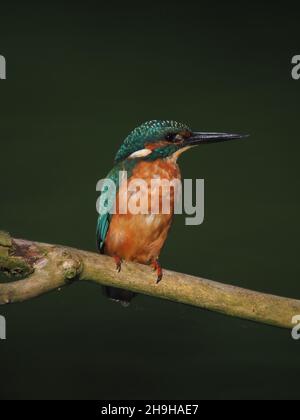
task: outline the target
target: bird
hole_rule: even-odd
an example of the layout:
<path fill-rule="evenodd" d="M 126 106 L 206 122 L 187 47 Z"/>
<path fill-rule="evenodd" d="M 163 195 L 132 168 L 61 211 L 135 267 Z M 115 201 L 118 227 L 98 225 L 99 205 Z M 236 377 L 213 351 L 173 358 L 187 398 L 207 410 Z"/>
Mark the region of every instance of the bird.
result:
<path fill-rule="evenodd" d="M 247 135 L 227 133 L 207 132 L 194 131 L 186 124 L 171 120 L 151 120 L 135 128 L 125 139 L 116 154 L 113 167 L 106 178 L 114 182 L 116 186 L 115 194 L 110 203 L 118 209 L 124 200 L 129 200 L 130 195 L 127 190 L 129 182 L 138 179 L 144 180 L 149 190 L 143 193 L 150 196 L 151 182 L 153 178 L 166 179 L 170 181 L 181 180 L 181 172 L 177 162 L 180 155 L 190 149 L 203 144 L 222 142 L 247 137 Z M 121 271 L 123 261 L 131 261 L 147 265 L 151 265 L 156 272 L 156 282 L 159 283 L 163 277 L 163 271 L 159 259 L 173 220 L 176 194 L 173 189 L 168 197 L 170 210 L 166 215 L 161 210 L 153 214 L 150 207 L 148 212 L 138 214 L 128 211 L 123 213 L 117 211 L 113 213 L 107 211 L 99 213 L 96 232 L 97 247 L 100 253 L 114 258 L 117 271 Z M 136 294 L 133 292 L 105 285 L 105 293 L 107 297 L 120 303 L 127 307 Z M 127 173 L 127 185 L 118 174 Z"/>

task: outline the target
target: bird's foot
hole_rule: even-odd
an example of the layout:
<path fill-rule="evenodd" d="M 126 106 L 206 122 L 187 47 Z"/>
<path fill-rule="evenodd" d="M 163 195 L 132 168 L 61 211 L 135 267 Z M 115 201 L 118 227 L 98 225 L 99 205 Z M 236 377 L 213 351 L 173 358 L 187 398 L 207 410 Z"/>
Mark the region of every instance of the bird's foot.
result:
<path fill-rule="evenodd" d="M 157 279 L 156 284 L 158 284 L 162 279 L 163 275 L 163 271 L 161 266 L 158 260 L 159 259 L 157 259 L 153 261 L 152 264 L 154 271 L 156 271 L 157 275 Z"/>
<path fill-rule="evenodd" d="M 118 273 L 120 273 L 122 266 L 122 259 L 120 257 L 116 256 L 112 257 L 114 258 L 116 265 L 116 269 Z"/>

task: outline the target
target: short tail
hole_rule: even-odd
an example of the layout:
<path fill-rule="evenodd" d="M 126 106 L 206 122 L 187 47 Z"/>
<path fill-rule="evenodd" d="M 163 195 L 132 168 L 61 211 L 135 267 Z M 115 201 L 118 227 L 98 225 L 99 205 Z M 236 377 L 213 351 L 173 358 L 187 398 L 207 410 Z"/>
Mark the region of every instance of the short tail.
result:
<path fill-rule="evenodd" d="M 129 305 L 131 301 L 136 295 L 136 293 L 122 289 L 109 286 L 104 286 L 104 291 L 106 296 L 110 299 L 115 301 L 119 303 L 123 306 L 125 307 Z"/>

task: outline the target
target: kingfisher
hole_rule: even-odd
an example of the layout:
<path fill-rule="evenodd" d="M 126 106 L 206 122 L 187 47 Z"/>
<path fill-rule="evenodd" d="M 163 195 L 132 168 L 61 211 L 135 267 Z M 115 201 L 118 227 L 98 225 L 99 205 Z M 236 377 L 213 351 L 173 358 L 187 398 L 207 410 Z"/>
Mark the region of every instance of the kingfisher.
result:
<path fill-rule="evenodd" d="M 116 209 L 120 209 L 121 205 L 126 205 L 132 193 L 127 191 L 130 181 L 142 180 L 146 183 L 148 190 L 143 193 L 150 197 L 152 193 L 151 182 L 154 178 L 168 181 L 181 180 L 181 173 L 177 161 L 180 155 L 187 150 L 203 144 L 220 142 L 242 138 L 247 136 L 239 134 L 194 131 L 185 124 L 169 120 L 152 120 L 137 127 L 125 138 L 115 157 L 114 166 L 107 176 L 109 180 L 113 181 L 116 187 L 112 201 Z M 169 212 L 157 211 L 154 215 L 151 211 L 151 200 L 147 200 L 148 212 L 126 212 L 99 212 L 97 227 L 97 246 L 100 253 L 113 257 L 116 264 L 116 269 L 120 272 L 123 261 L 132 261 L 147 265 L 151 265 L 156 272 L 156 283 L 162 281 L 163 273 L 159 257 L 168 235 L 172 223 L 176 198 L 174 189 L 172 189 L 167 197 L 169 201 Z M 112 287 L 105 287 L 105 293 L 109 298 L 127 306 L 135 295 L 134 292 Z M 119 175 L 121 173 L 127 173 L 126 184 Z M 167 198 L 160 196 L 160 201 Z M 163 194 L 161 188 L 159 194 Z"/>

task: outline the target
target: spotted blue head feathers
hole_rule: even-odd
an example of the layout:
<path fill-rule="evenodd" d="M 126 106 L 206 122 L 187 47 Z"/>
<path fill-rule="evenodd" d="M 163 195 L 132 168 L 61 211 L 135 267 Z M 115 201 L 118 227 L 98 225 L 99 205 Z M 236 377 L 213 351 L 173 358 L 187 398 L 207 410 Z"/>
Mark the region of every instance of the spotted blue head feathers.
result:
<path fill-rule="evenodd" d="M 117 163 L 127 158 L 134 153 L 140 150 L 145 148 L 148 143 L 153 143 L 161 141 L 168 138 L 168 135 L 171 141 L 171 136 L 183 131 L 191 131 L 189 127 L 185 124 L 174 121 L 168 120 L 153 120 L 145 123 L 134 129 L 127 137 L 124 141 L 117 154 L 115 158 L 115 162 Z"/>

